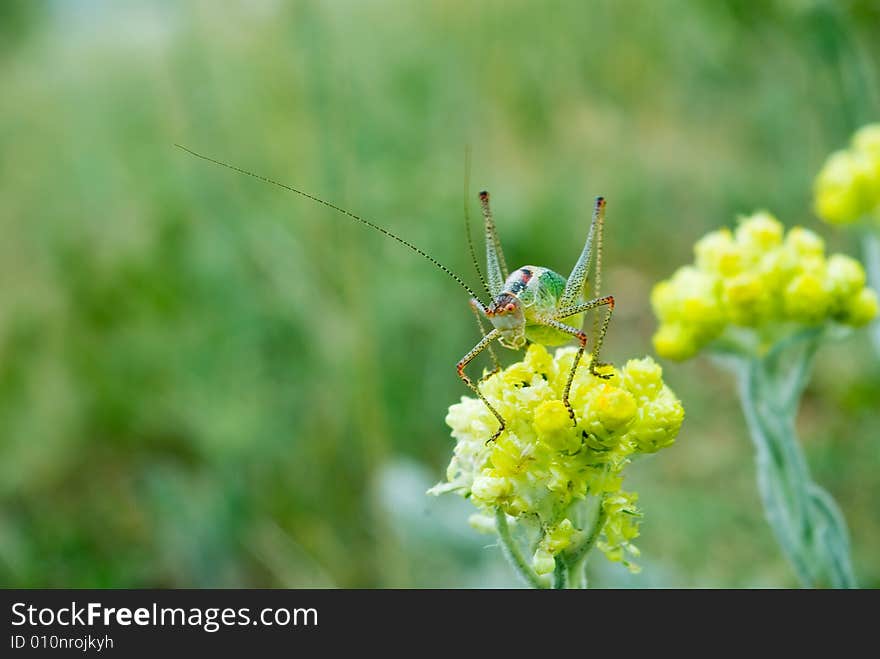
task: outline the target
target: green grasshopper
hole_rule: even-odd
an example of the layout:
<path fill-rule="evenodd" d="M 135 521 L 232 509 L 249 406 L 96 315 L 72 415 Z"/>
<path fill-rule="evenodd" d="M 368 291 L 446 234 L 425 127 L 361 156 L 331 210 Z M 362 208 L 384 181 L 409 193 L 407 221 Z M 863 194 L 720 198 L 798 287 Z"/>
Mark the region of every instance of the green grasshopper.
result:
<path fill-rule="evenodd" d="M 487 276 L 484 280 L 474 257 L 474 264 L 491 301 L 486 305 L 459 275 L 420 248 L 388 230 L 332 203 L 288 185 L 196 152 L 180 145 L 175 145 L 191 155 L 292 192 L 330 208 L 394 240 L 420 255 L 450 277 L 470 295 L 470 305 L 476 316 L 482 338 L 456 365 L 458 376 L 478 396 L 499 422 L 499 427 L 487 443 L 495 441 L 507 427 L 504 418 L 482 393 L 479 386 L 491 373 L 487 374 L 476 383 L 465 373 L 465 367 L 488 347 L 497 371 L 498 361 L 491 346 L 495 340 L 508 349 L 519 350 L 529 341 L 549 346 L 563 345 L 575 338 L 579 344 L 563 393 L 563 402 L 574 424 L 577 418 L 569 401 L 570 388 L 578 365 L 586 349 L 589 335 L 582 329 L 585 312 L 604 306 L 608 308 L 600 326 L 597 317 L 594 326 L 595 340 L 591 354 L 590 371 L 595 377 L 608 378 L 612 376 L 598 370 L 605 365 L 597 360 L 614 308 L 614 296 L 598 296 L 601 265 L 602 232 L 605 214 L 605 200 L 601 196 L 596 198 L 589 230 L 582 252 L 567 279 L 549 268 L 528 265 L 509 272 L 490 208 L 488 191 L 479 192 L 479 198 L 484 219 Z M 594 241 L 596 268 L 592 299 L 586 299 L 586 285 L 594 253 Z M 484 328 L 484 318 L 492 326 L 488 334 Z M 468 229 L 468 239 L 472 257 L 473 250 Z"/>

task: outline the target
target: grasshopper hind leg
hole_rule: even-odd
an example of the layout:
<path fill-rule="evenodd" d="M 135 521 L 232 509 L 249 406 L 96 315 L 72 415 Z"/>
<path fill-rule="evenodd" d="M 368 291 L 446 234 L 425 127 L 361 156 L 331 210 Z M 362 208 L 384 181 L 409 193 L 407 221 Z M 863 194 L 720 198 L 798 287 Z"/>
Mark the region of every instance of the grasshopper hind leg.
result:
<path fill-rule="evenodd" d="M 599 356 L 600 350 L 607 332 L 614 309 L 614 296 L 605 296 L 592 301 L 586 304 L 596 304 L 596 309 L 593 313 L 598 313 L 598 306 L 607 306 L 607 310 L 600 326 L 598 322 L 598 315 L 596 315 L 594 325 L 594 340 L 593 351 L 591 355 L 590 368 L 590 372 L 593 376 L 605 379 L 610 379 L 614 373 L 605 373 L 598 371 L 601 367 L 610 366 L 608 362 L 600 361 Z"/>
<path fill-rule="evenodd" d="M 579 313 L 588 312 L 602 306 L 606 306 L 607 310 L 600 326 L 595 322 L 594 327 L 598 325 L 598 329 L 595 333 L 593 349 L 591 353 L 590 372 L 593 376 L 605 379 L 611 378 L 613 374 L 600 372 L 598 369 L 609 364 L 599 360 L 599 355 L 614 309 L 615 304 L 614 297 L 609 295 L 601 297 L 561 310 L 556 314 L 556 318 L 563 319 Z M 574 328 L 564 325 L 566 332 L 578 336 L 573 332 Z"/>
<path fill-rule="evenodd" d="M 607 306 L 608 309 L 597 336 L 591 353 L 590 374 L 603 379 L 609 379 L 613 375 L 600 372 L 597 369 L 606 364 L 598 360 L 599 353 L 614 307 L 614 299 L 612 295 L 585 302 L 575 306 L 564 309 L 557 313 L 556 318 L 564 318 L 594 309 L 601 306 Z M 586 350 L 588 336 L 585 331 L 551 318 L 541 321 L 546 325 L 575 337 L 579 342 L 579 347 L 569 373 L 563 393 L 563 402 L 573 422 L 576 426 L 577 419 L 569 400 L 571 388 L 577 368 Z"/>

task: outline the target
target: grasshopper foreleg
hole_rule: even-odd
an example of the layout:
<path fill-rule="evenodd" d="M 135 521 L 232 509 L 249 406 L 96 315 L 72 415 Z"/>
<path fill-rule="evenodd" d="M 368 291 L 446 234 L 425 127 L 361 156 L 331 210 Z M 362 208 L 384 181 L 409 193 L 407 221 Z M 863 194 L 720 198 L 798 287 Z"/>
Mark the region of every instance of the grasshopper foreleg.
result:
<path fill-rule="evenodd" d="M 483 394 L 477 386 L 464 371 L 468 364 L 494 341 L 500 333 L 498 329 L 493 329 L 480 340 L 457 364 L 457 372 L 459 376 L 469 388 L 473 390 L 475 393 L 497 419 L 499 423 L 499 427 L 495 433 L 487 440 L 487 444 L 492 442 L 499 437 L 504 430 L 506 426 L 504 419 Z"/>

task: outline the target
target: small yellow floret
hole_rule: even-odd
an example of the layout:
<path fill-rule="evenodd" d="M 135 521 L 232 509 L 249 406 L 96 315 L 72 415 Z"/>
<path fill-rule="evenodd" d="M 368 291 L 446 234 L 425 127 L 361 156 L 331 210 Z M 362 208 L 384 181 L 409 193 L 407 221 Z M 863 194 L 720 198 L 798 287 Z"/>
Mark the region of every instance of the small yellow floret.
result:
<path fill-rule="evenodd" d="M 829 157 L 816 179 L 814 203 L 816 213 L 827 222 L 835 224 L 844 224 L 856 221 L 864 210 L 864 191 L 867 171 L 860 164 L 860 159 L 856 159 L 848 151 L 839 151 Z"/>
<path fill-rule="evenodd" d="M 656 353 L 662 357 L 680 361 L 687 359 L 696 354 L 701 346 L 695 339 L 694 335 L 683 323 L 663 324 L 653 336 L 653 343 Z"/>
<path fill-rule="evenodd" d="M 764 251 L 781 245 L 784 232 L 783 225 L 773 215 L 766 211 L 759 211 L 748 217 L 742 219 L 735 232 L 735 236 L 738 243 L 747 249 L 757 251 Z"/>
<path fill-rule="evenodd" d="M 869 157 L 880 159 L 880 123 L 876 123 L 866 125 L 856 131 L 852 139 L 852 145 L 855 150 Z"/>
<path fill-rule="evenodd" d="M 764 321 L 769 313 L 772 313 L 772 302 L 765 284 L 760 274 L 753 272 L 743 272 L 723 282 L 722 295 L 722 301 L 732 322 L 745 326 L 755 326 Z"/>
<path fill-rule="evenodd" d="M 830 296 L 821 279 L 817 276 L 809 272 L 798 275 L 787 285 L 784 291 L 784 302 L 785 312 L 791 319 L 808 324 L 819 322 L 825 317 L 830 301 Z"/>
<path fill-rule="evenodd" d="M 876 127 L 866 127 L 854 137 L 854 148 L 835 152 L 830 155 L 817 176 L 814 186 L 814 206 L 817 214 L 824 220 L 833 224 L 845 224 L 855 222 L 865 215 L 874 212 L 880 202 L 880 155 L 876 150 Z"/>
<path fill-rule="evenodd" d="M 857 327 L 866 325 L 878 316 L 878 310 L 880 307 L 877 294 L 873 289 L 867 288 L 863 288 L 857 295 L 850 299 L 845 311 L 845 322 Z"/>
<path fill-rule="evenodd" d="M 542 542 L 544 546 L 550 554 L 555 555 L 569 547 L 576 530 L 571 521 L 567 517 L 547 531 Z"/>
<path fill-rule="evenodd" d="M 594 402 L 598 419 L 607 431 L 614 431 L 624 426 L 634 418 L 637 411 L 636 402 L 632 394 L 625 390 L 615 387 L 604 385 Z"/>
<path fill-rule="evenodd" d="M 555 568 L 555 560 L 552 554 L 543 547 L 539 547 L 535 552 L 532 561 L 533 568 L 536 574 L 541 575 L 551 574 Z"/>
<path fill-rule="evenodd" d="M 536 409 L 534 415 L 534 423 L 536 431 L 540 434 L 549 434 L 561 431 L 572 425 L 571 419 L 566 408 L 561 400 L 553 400 L 542 402 Z"/>
<path fill-rule="evenodd" d="M 823 257 L 825 248 L 824 241 L 817 233 L 799 226 L 795 226 L 788 232 L 785 242 L 791 249 L 797 257 Z"/>
<path fill-rule="evenodd" d="M 861 264 L 851 257 L 840 254 L 834 254 L 827 260 L 826 274 L 827 280 L 831 293 L 837 302 L 843 302 L 856 295 L 866 286 L 866 274 Z"/>

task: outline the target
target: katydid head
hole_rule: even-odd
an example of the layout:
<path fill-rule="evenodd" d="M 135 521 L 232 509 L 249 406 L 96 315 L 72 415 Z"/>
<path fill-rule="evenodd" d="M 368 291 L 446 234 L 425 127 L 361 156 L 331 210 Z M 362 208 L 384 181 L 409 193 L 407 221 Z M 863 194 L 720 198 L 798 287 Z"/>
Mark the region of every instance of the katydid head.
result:
<path fill-rule="evenodd" d="M 502 292 L 485 308 L 485 315 L 496 329 L 500 332 L 499 340 L 506 348 L 519 349 L 525 344 L 525 317 L 521 302 L 518 298 L 510 293 Z"/>

